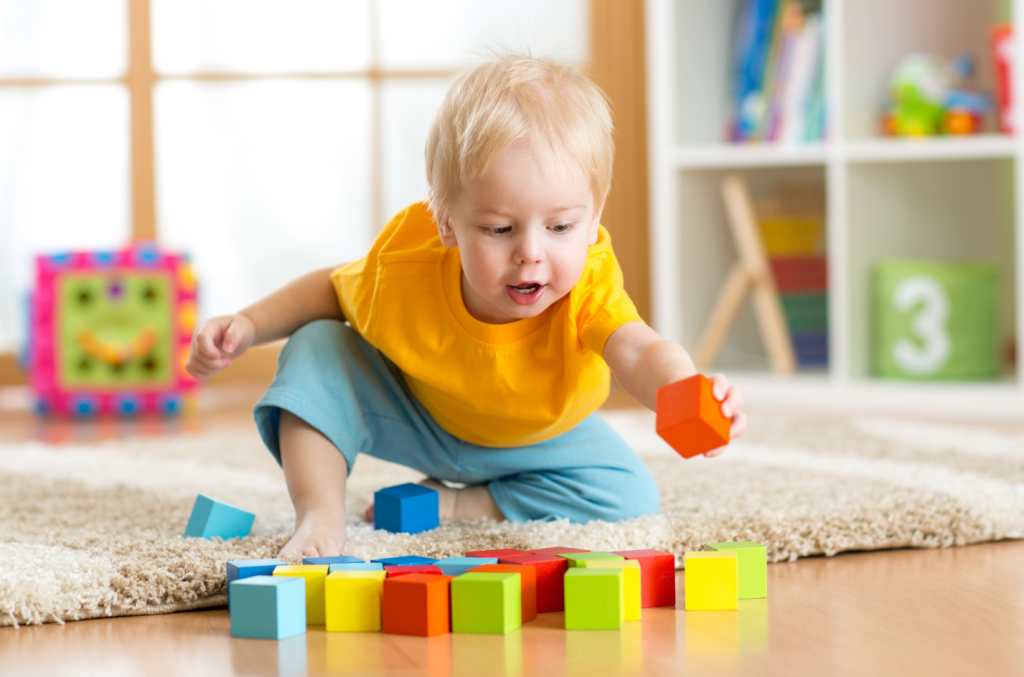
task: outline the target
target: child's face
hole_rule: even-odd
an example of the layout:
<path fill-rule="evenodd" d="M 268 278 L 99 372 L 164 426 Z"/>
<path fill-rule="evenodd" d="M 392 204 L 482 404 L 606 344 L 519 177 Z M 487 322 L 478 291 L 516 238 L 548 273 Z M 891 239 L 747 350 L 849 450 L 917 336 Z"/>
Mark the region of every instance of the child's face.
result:
<path fill-rule="evenodd" d="M 588 247 L 597 241 L 600 210 L 594 203 L 590 177 L 578 168 L 568 171 L 553 166 L 535 153 L 529 145 L 515 145 L 496 158 L 485 173 L 465 186 L 453 202 L 448 219 L 438 225 L 442 241 L 448 248 L 459 247 L 462 266 L 462 296 L 468 312 L 482 322 L 500 324 L 538 315 L 570 291 L 578 281 L 584 269 Z"/>

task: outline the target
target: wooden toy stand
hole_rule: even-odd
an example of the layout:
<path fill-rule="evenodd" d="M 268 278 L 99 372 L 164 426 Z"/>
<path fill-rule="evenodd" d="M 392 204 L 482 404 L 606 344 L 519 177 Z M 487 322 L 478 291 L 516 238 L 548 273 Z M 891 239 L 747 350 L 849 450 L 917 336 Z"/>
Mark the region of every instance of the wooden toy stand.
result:
<path fill-rule="evenodd" d="M 733 265 L 719 294 L 697 350 L 697 366 L 701 369 L 711 369 L 717 360 L 719 354 L 747 294 L 752 292 L 755 314 L 772 371 L 785 374 L 794 373 L 796 366 L 796 359 L 789 330 L 772 276 L 747 186 L 744 179 L 731 173 L 722 180 L 721 190 L 730 226 L 739 257 Z"/>

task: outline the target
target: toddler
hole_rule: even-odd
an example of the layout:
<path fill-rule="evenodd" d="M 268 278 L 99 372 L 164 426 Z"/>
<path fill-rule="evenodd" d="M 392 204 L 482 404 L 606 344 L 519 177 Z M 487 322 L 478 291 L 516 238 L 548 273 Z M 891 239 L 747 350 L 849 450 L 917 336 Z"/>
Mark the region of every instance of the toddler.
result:
<path fill-rule="evenodd" d="M 280 556 L 332 556 L 342 554 L 346 541 L 345 485 L 359 452 L 414 468 L 429 477 L 423 483 L 439 491 L 442 518 L 512 520 L 618 520 L 659 512 L 659 492 L 651 473 L 630 448 L 595 412 L 608 395 L 611 373 L 641 404 L 654 409 L 657 388 L 697 373 L 685 349 L 662 338 L 642 321 L 624 288 L 608 232 L 598 223 L 613 174 L 613 123 L 606 96 L 580 69 L 547 59 L 510 54 L 464 72 L 453 80 L 433 121 L 425 152 L 430 201 L 407 206 L 383 229 L 366 257 L 342 267 L 311 272 L 239 313 L 207 320 L 195 333 L 187 368 L 194 376 L 207 376 L 224 368 L 250 346 L 290 336 L 280 355 L 276 377 L 254 412 L 260 435 L 283 469 L 296 514 L 296 530 Z M 716 374 L 714 392 L 736 438 L 745 428 L 741 391 Z"/>

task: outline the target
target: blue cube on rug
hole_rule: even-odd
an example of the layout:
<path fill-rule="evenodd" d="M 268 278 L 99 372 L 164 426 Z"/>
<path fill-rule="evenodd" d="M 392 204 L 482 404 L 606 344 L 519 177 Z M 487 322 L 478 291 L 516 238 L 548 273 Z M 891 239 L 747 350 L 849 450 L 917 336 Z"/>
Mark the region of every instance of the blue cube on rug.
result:
<path fill-rule="evenodd" d="M 460 576 L 475 568 L 490 564 L 498 564 L 497 558 L 475 557 L 449 557 L 435 563 L 442 571 L 446 576 Z"/>
<path fill-rule="evenodd" d="M 374 496 L 374 527 L 394 533 L 417 533 L 439 527 L 439 496 L 437 491 L 418 484 L 407 483 L 378 490 Z"/>
<path fill-rule="evenodd" d="M 361 563 L 365 563 L 365 560 L 351 556 L 336 556 L 332 557 L 322 557 L 302 558 L 302 565 L 327 565 L 340 564 Z"/>
<path fill-rule="evenodd" d="M 306 599 L 304 579 L 297 577 L 267 576 L 256 576 L 231 582 L 232 603 L 230 608 L 231 632 L 232 637 L 280 640 L 303 633 L 306 629 Z"/>
<path fill-rule="evenodd" d="M 208 538 L 219 537 L 225 540 L 232 538 L 248 536 L 255 518 L 254 514 L 220 501 L 199 494 L 184 533 L 184 537 L 195 537 Z"/>
<path fill-rule="evenodd" d="M 228 561 L 226 564 L 226 571 L 227 575 L 226 584 L 228 592 L 229 606 L 230 604 L 230 584 L 234 581 L 260 575 L 271 576 L 276 566 L 285 565 L 288 563 L 279 559 L 262 559 L 258 560 L 242 560 Z"/>
<path fill-rule="evenodd" d="M 384 566 L 404 566 L 427 565 L 436 564 L 438 560 L 425 557 L 415 556 L 399 556 L 397 557 L 392 557 L 376 559 L 371 560 L 372 563 L 378 563 Z"/>

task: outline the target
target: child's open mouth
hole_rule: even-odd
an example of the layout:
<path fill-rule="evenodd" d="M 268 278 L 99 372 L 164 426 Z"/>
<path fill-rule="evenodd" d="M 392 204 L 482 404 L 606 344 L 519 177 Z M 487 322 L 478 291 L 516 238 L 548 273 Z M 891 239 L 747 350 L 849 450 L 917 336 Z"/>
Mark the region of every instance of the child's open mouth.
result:
<path fill-rule="evenodd" d="M 538 283 L 524 283 L 516 286 L 507 285 L 507 290 L 510 297 L 515 303 L 522 305 L 530 305 L 536 303 L 541 297 L 546 286 Z"/>

